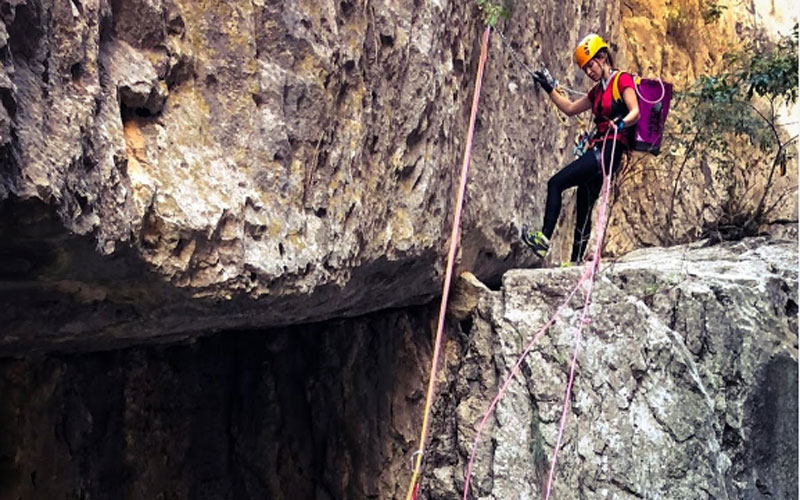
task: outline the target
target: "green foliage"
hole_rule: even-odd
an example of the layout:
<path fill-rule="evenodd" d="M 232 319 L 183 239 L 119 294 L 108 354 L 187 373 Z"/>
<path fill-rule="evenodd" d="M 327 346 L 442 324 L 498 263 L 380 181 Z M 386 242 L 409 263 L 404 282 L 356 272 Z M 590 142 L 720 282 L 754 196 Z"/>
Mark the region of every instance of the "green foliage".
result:
<path fill-rule="evenodd" d="M 481 14 L 481 18 L 486 25 L 493 27 L 498 23 L 500 19 L 508 19 L 510 16 L 510 5 L 508 1 L 501 3 L 489 0 L 476 0 L 478 8 Z"/>
<path fill-rule="evenodd" d="M 644 291 L 646 296 L 650 296 L 654 295 L 659 291 L 660 287 L 658 283 L 653 283 L 647 286 L 646 286 Z"/>
<path fill-rule="evenodd" d="M 682 132 L 686 133 L 696 129 L 707 136 L 713 149 L 720 151 L 725 148 L 726 141 L 720 140 L 719 136 L 728 133 L 748 137 L 754 145 L 765 151 L 775 146 L 773 134 L 769 130 L 769 117 L 758 109 L 753 101 L 754 96 L 762 97 L 773 105 L 778 102 L 794 103 L 798 97 L 798 68 L 797 64 L 798 50 L 798 28 L 796 24 L 792 34 L 774 43 L 759 40 L 748 43 L 742 51 L 724 55 L 726 71 L 714 76 L 702 75 L 689 91 L 678 98 L 690 100 L 693 111 L 691 120 L 685 123 Z"/>
<path fill-rule="evenodd" d="M 702 76 L 685 92 L 675 94 L 675 109 L 684 111 L 677 120 L 678 130 L 671 135 L 672 149 L 681 153 L 673 158 L 679 162 L 667 225 L 671 232 L 675 200 L 686 180 L 681 178 L 689 162 L 699 162 L 708 173 L 708 161 L 717 166 L 714 177 L 723 190 L 716 219 L 699 231 L 706 236 L 714 234 L 717 239 L 736 238 L 756 234 L 778 202 L 768 202 L 768 198 L 781 200 L 785 193 L 771 193 L 776 172 L 785 173 L 787 158 L 791 157 L 791 146 L 798 137 L 788 138 L 777 122 L 777 107 L 796 102 L 798 97 L 798 25 L 794 26 L 792 34 L 774 42 L 758 37 L 747 43 L 740 51 L 723 56 L 724 70 L 717 74 Z M 763 157 L 762 168 L 767 170 L 753 171 L 741 157 L 742 144 L 750 144 Z M 706 187 L 711 185 L 710 172 L 705 181 Z"/>
<path fill-rule="evenodd" d="M 705 7 L 703 14 L 703 20 L 706 25 L 715 23 L 719 20 L 723 12 L 728 7 L 720 5 L 716 2 L 709 2 Z"/>
<path fill-rule="evenodd" d="M 538 408 L 534 408 L 530 423 L 530 430 L 531 440 L 529 446 L 529 451 L 531 455 L 535 478 L 540 490 L 544 490 L 545 488 L 548 470 L 549 469 L 547 455 L 544 446 L 544 440 L 539 426 L 540 418 Z"/>
<path fill-rule="evenodd" d="M 749 66 L 742 76 L 749 85 L 747 97 L 752 97 L 754 93 L 760 96 L 778 96 L 791 103 L 796 102 L 798 95 L 798 25 L 795 24 L 792 36 L 782 38 L 773 49 L 755 54 L 749 62 Z"/>
<path fill-rule="evenodd" d="M 781 98 L 790 103 L 796 102 L 798 95 L 798 67 L 797 63 L 798 49 L 798 27 L 796 24 L 791 36 L 784 37 L 776 43 L 771 43 L 760 40 L 750 41 L 742 52 L 724 55 L 724 59 L 729 71 L 716 77 L 703 77 L 698 81 L 702 100 L 731 101 L 738 99 L 750 100 L 754 95 L 770 98 Z"/>

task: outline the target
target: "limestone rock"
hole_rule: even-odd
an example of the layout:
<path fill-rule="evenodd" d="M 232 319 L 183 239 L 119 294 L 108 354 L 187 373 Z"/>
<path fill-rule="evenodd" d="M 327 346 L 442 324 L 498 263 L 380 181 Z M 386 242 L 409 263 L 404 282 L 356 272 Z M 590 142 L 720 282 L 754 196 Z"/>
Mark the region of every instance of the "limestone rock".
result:
<path fill-rule="evenodd" d="M 272 498 L 279 499 L 404 498 L 410 474 L 409 460 L 416 449 L 438 307 L 432 305 L 377 313 L 357 318 L 256 332 L 227 332 L 183 345 L 138 347 L 104 352 L 0 359 L 0 422 L 4 431 L 0 446 L 0 498 L 55 498 L 68 491 L 84 497 L 205 499 Z M 797 245 L 785 242 L 748 240 L 728 245 L 645 249 L 605 266 L 599 275 L 583 338 L 564 440 L 559 456 L 553 497 L 598 499 L 797 498 Z M 459 498 L 476 426 L 528 339 L 548 320 L 581 273 L 574 269 L 511 270 L 498 291 L 481 289 L 470 319 L 447 322 L 420 499 Z M 541 498 L 558 424 L 575 331 L 582 304 L 579 295 L 564 309 L 557 324 L 537 344 L 490 420 L 478 450 L 472 485 L 474 498 L 495 499 Z"/>
<path fill-rule="evenodd" d="M 479 48 L 480 22 L 473 2 L 277 2 L 148 0 L 59 2 L 2 0 L 0 94 L 2 239 L 4 323 L 0 352 L 23 352 L 33 349 L 93 349 L 190 337 L 227 328 L 268 327 L 363 314 L 374 310 L 424 303 L 439 294 Z M 497 280 L 506 269 L 533 264 L 533 256 L 517 241 L 521 223 L 542 219 L 537 193 L 566 157 L 567 130 L 497 38 L 493 35 L 484 83 L 461 238 L 460 266 L 483 280 Z M 560 5 L 520 4 L 502 29 L 529 64 L 546 63 L 573 87 L 583 78 L 568 58 L 553 55 L 576 42 L 587 28 L 613 33 L 619 28 L 618 3 L 594 1 L 564 10 Z M 37 297 L 46 297 L 58 314 L 31 316 Z"/>
<path fill-rule="evenodd" d="M 117 88 L 121 105 L 131 111 L 139 110 L 151 114 L 157 114 L 161 111 L 168 94 L 166 85 L 163 81 L 159 81 L 156 71 L 152 64 L 142 53 L 135 50 L 123 41 L 110 42 L 101 48 L 101 61 L 111 80 Z"/>
<path fill-rule="evenodd" d="M 590 309 L 591 322 L 584 328 L 566 429 L 559 456 L 553 495 L 558 498 L 762 498 L 794 498 L 797 481 L 797 273 L 795 244 L 748 241 L 724 246 L 641 250 L 606 266 L 599 276 Z M 485 301 L 473 317 L 470 346 L 452 380 L 453 388 L 441 403 L 431 462 L 443 465 L 430 469 L 425 486 L 434 498 L 460 496 L 465 458 L 469 456 L 478 422 L 523 349 L 580 278 L 581 269 L 515 270 L 505 274 L 502 292 Z M 491 417 L 478 450 L 471 489 L 476 498 L 541 498 L 547 480 L 582 303 L 580 291 L 524 362 L 522 369 Z M 454 456 L 459 464 L 452 473 Z"/>
<path fill-rule="evenodd" d="M 490 290 L 471 273 L 467 272 L 463 272 L 456 281 L 447 304 L 447 313 L 458 320 L 463 320 L 471 316 L 479 304 L 480 299 Z"/>

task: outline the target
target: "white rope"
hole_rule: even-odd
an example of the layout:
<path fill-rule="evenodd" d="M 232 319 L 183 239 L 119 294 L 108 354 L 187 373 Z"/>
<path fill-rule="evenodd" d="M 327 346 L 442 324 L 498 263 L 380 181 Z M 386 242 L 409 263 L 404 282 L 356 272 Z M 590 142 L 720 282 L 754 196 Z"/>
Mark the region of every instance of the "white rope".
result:
<path fill-rule="evenodd" d="M 494 30 L 499 34 L 502 41 L 510 51 L 513 58 L 531 77 L 535 77 L 535 72 L 521 60 L 518 53 L 508 41 L 502 32 L 495 27 Z M 587 92 L 580 91 L 567 87 L 556 81 L 555 87 L 566 91 L 575 95 L 585 96 Z"/>

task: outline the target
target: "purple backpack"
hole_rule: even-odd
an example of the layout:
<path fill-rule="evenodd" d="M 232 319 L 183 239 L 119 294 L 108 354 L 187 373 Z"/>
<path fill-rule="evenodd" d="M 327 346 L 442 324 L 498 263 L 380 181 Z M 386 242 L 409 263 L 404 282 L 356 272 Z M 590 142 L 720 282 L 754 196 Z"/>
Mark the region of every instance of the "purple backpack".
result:
<path fill-rule="evenodd" d="M 659 154 L 666 119 L 672 95 L 672 84 L 658 80 L 646 79 L 633 75 L 639 104 L 640 117 L 631 133 L 631 150 L 648 152 L 654 155 Z M 620 102 L 622 98 L 618 86 L 618 80 L 622 72 L 618 72 L 613 81 L 612 95 L 615 102 Z"/>

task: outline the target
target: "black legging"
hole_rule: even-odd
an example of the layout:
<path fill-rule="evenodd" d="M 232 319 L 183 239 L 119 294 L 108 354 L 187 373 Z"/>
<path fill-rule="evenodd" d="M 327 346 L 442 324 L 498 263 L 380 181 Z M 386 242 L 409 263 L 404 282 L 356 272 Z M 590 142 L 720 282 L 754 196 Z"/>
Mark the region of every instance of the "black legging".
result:
<path fill-rule="evenodd" d="M 562 191 L 577 186 L 576 215 L 571 261 L 576 262 L 581 260 L 591 233 L 591 211 L 600 193 L 603 179 L 599 161 L 602 147 L 602 143 L 589 150 L 580 157 L 562 169 L 548 181 L 548 189 L 542 233 L 548 238 L 552 237 L 561 208 Z M 622 144 L 617 143 L 613 164 L 613 172 L 617 172 L 619 167 L 622 154 L 625 148 Z M 607 142 L 605 150 L 605 164 L 607 169 L 611 159 L 612 141 Z"/>

